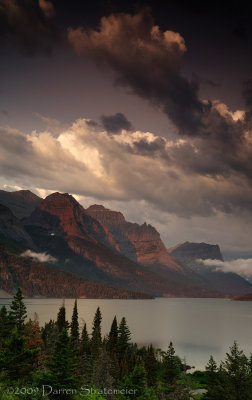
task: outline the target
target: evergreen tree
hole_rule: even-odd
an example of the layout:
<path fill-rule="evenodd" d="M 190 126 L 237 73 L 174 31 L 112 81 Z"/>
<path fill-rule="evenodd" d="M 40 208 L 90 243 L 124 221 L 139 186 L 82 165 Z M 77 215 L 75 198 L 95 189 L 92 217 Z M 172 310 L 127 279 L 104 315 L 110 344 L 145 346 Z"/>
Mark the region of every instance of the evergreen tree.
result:
<path fill-rule="evenodd" d="M 157 369 L 158 367 L 157 362 L 152 345 L 149 348 L 148 346 L 145 362 L 145 368 L 147 375 L 147 382 L 149 387 L 156 387 L 157 385 Z"/>
<path fill-rule="evenodd" d="M 114 381 L 114 380 L 111 374 L 112 365 L 111 360 L 108 353 L 107 353 L 105 349 L 102 349 L 100 353 L 95 362 L 94 365 L 93 379 L 92 380 L 96 388 L 101 389 L 106 388 L 110 389 L 113 387 Z M 107 398 L 109 399 L 112 397 L 108 395 Z"/>
<path fill-rule="evenodd" d="M 65 328 L 67 327 L 66 315 L 66 311 L 64 303 L 63 303 L 59 310 L 57 317 L 57 324 L 59 332 L 60 332 Z"/>
<path fill-rule="evenodd" d="M 9 336 L 10 333 L 13 328 L 13 322 L 9 315 L 8 314 L 6 307 L 7 306 L 2 306 L 0 310 L 0 342 L 2 339 L 2 341 Z"/>
<path fill-rule="evenodd" d="M 224 365 L 227 373 L 228 379 L 228 384 L 230 391 L 232 395 L 235 400 L 247 400 L 251 398 L 252 391 L 250 371 L 249 363 L 247 358 L 244 354 L 242 350 L 239 350 L 236 340 L 233 345 L 230 349 L 230 353 L 226 353 L 226 359 Z"/>
<path fill-rule="evenodd" d="M 131 336 L 130 330 L 129 329 L 127 325 L 125 317 L 123 317 L 120 323 L 118 333 L 117 348 L 118 358 L 120 362 L 121 362 L 127 352 L 128 348 L 129 348 L 129 344 Z"/>
<path fill-rule="evenodd" d="M 23 335 L 19 331 L 17 326 L 15 326 L 10 335 L 4 342 L 4 346 L 1 352 L 0 361 L 1 367 L 5 372 L 6 380 L 10 379 L 14 382 L 21 381 L 27 381 L 36 364 L 37 358 L 39 352 L 39 348 L 30 349 L 26 347 L 26 341 Z"/>
<path fill-rule="evenodd" d="M 15 295 L 10 307 L 11 311 L 10 309 L 9 315 L 13 322 L 15 326 L 17 326 L 18 331 L 21 331 L 24 327 L 24 323 L 27 316 L 27 310 L 25 305 L 23 301 L 23 297 L 22 292 L 20 288 L 18 288 L 17 292 Z"/>
<path fill-rule="evenodd" d="M 180 375 L 180 366 L 179 361 L 177 356 L 175 356 L 175 351 L 172 342 L 170 342 L 168 349 L 164 356 L 163 365 L 163 371 L 161 378 L 162 386 L 164 391 L 169 393 L 173 391 L 176 383 Z"/>
<path fill-rule="evenodd" d="M 86 354 L 90 354 L 90 341 L 87 329 L 87 327 L 86 323 L 85 323 L 82 330 L 81 339 L 80 351 L 82 355 L 83 354 L 86 353 Z"/>
<path fill-rule="evenodd" d="M 101 324 L 102 318 L 100 310 L 100 308 L 98 307 L 95 314 L 93 324 L 92 336 L 91 341 L 91 349 L 92 355 L 94 359 L 98 356 L 99 350 L 101 347 L 102 342 L 101 331 Z"/>
<path fill-rule="evenodd" d="M 77 389 L 78 385 L 77 369 L 78 363 L 77 353 L 75 349 L 71 339 L 68 334 L 66 329 L 64 327 L 59 335 L 57 342 L 56 342 L 52 357 L 46 362 L 46 369 L 38 378 L 38 384 L 50 385 L 58 390 L 69 389 Z M 57 400 L 71 399 L 71 396 L 63 393 L 58 395 L 56 394 L 48 397 Z"/>
<path fill-rule="evenodd" d="M 78 343 L 79 339 L 79 330 L 78 313 L 77 304 L 77 300 L 75 300 L 72 317 L 71 328 L 71 334 L 72 340 Z"/>
<path fill-rule="evenodd" d="M 129 391 L 129 389 L 130 389 L 134 391 L 134 393 L 130 395 L 130 399 L 134 400 L 138 399 L 139 400 L 148 400 L 147 391 L 148 393 L 147 386 L 146 371 L 142 365 L 136 365 L 133 371 L 125 380 L 125 385 Z"/>
<path fill-rule="evenodd" d="M 117 320 L 116 316 L 115 316 L 112 323 L 108 338 L 108 344 L 107 342 L 108 351 L 111 353 L 116 351 L 117 344 L 118 340 L 118 327 Z"/>

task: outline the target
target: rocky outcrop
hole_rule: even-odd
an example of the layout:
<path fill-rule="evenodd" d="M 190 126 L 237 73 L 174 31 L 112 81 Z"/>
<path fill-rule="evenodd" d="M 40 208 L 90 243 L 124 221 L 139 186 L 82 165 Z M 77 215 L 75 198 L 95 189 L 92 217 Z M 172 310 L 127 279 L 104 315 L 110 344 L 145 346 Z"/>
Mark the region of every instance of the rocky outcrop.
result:
<path fill-rule="evenodd" d="M 157 230 L 150 225 L 145 223 L 142 225 L 126 221 L 122 213 L 110 210 L 100 205 L 92 205 L 85 212 L 107 227 L 113 235 L 117 243 L 121 253 L 130 259 L 146 266 L 154 266 L 156 265 L 156 272 L 162 265 L 164 271 L 166 269 L 185 274 L 188 274 L 188 269 L 183 266 L 170 255 L 164 245 Z"/>
<path fill-rule="evenodd" d="M 24 217 L 29 216 L 35 208 L 39 205 L 42 200 L 40 197 L 28 190 L 22 190 L 11 192 L 0 190 L 0 203 L 8 207 L 16 217 L 20 219 Z"/>
<path fill-rule="evenodd" d="M 169 253 L 182 263 L 184 263 L 193 267 L 196 260 L 203 259 L 201 260 L 210 259 L 223 260 L 223 257 L 221 253 L 220 248 L 217 244 L 215 245 L 204 243 L 195 243 L 185 242 L 169 249 L 168 248 Z"/>

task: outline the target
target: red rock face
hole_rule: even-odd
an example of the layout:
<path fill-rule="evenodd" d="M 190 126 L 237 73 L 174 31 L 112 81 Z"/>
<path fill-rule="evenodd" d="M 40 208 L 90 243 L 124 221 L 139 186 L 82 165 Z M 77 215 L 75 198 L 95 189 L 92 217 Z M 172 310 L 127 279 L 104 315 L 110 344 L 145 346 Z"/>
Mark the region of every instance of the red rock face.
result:
<path fill-rule="evenodd" d="M 59 232 L 64 232 L 65 236 L 69 237 L 73 236 L 83 238 L 81 237 L 89 238 L 94 241 L 99 241 L 114 248 L 117 248 L 116 242 L 113 236 L 109 231 L 107 227 L 101 224 L 86 214 L 84 209 L 74 198 L 74 197 L 68 194 L 53 193 L 43 200 L 38 207 L 32 214 L 29 220 L 31 224 L 47 227 L 52 227 L 52 234 Z"/>
<path fill-rule="evenodd" d="M 127 222 L 121 212 L 118 212 L 107 209 L 100 205 L 93 205 L 86 210 L 86 213 L 105 225 L 113 233 L 121 252 L 129 258 L 144 265 L 160 264 L 173 270 L 184 273 L 188 270 L 178 262 L 169 254 L 162 241 L 159 234 L 155 228 L 145 223 L 141 225 L 134 223 Z"/>

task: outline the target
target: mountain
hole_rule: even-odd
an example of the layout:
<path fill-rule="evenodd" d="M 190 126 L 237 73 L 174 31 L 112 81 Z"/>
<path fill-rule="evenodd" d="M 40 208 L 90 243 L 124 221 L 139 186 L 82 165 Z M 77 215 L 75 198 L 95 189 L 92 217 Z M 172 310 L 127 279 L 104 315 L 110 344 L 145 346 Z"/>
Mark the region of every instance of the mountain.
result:
<path fill-rule="evenodd" d="M 195 243 L 185 242 L 169 249 L 168 248 L 169 253 L 182 263 L 186 265 L 202 276 L 207 288 L 231 295 L 243 295 L 252 292 L 252 284 L 239 275 L 232 272 L 228 272 L 216 271 L 214 267 L 207 267 L 199 260 L 204 260 L 209 259 L 223 261 L 223 257 L 218 245 L 213 245 L 205 243 Z"/>
<path fill-rule="evenodd" d="M 147 259 L 147 254 L 152 263 L 155 252 L 161 261 L 163 255 L 169 259 L 182 270 L 186 269 L 168 254 L 160 240 L 159 234 L 151 227 L 145 225 L 138 231 L 138 227 L 133 224 L 135 231 L 128 230 L 131 241 L 135 236 L 136 261 L 131 259 L 122 254 L 120 246 L 121 242 L 116 238 L 113 231 L 106 225 L 91 216 L 90 211 L 86 210 L 69 194 L 54 193 L 45 198 L 32 213 L 30 217 L 24 219 L 23 224 L 39 250 L 48 252 L 59 260 L 60 267 L 89 279 L 135 291 L 139 291 L 156 296 L 202 297 L 211 296 L 219 296 L 215 291 L 210 291 L 203 287 L 180 281 L 180 276 L 164 277 L 147 270 L 141 265 L 137 261 Z M 154 249 L 151 250 L 153 234 L 156 240 Z M 149 240 L 143 243 L 143 232 Z"/>
<path fill-rule="evenodd" d="M 10 241 L 15 243 L 17 247 L 21 249 L 26 248 L 35 249 L 36 247 L 28 233 L 26 232 L 18 218 L 14 216 L 10 209 L 5 206 L 0 204 L 0 243 L 6 242 L 4 243 L 6 244 Z"/>
<path fill-rule="evenodd" d="M 30 215 L 33 210 L 38 206 L 42 199 L 30 191 L 28 190 L 22 190 L 11 192 L 0 190 L 0 204 L 4 205 L 9 208 L 16 217 L 21 218 L 25 217 Z"/>
<path fill-rule="evenodd" d="M 107 227 L 114 237 L 118 246 L 120 252 L 130 259 L 146 266 L 153 266 L 152 270 L 157 272 L 159 266 L 168 267 L 165 269 L 183 274 L 188 274 L 189 270 L 170 255 L 160 237 L 160 235 L 155 228 L 145 223 L 142 225 L 126 221 L 122 213 L 107 209 L 101 205 L 91 205 L 86 211 L 86 213 Z"/>
<path fill-rule="evenodd" d="M 82 277 L 58 269 L 52 266 L 34 261 L 32 258 L 26 258 L 7 250 L 4 246 L 0 245 L 0 289 L 10 294 L 14 293 L 19 286 L 26 297 L 42 297 L 65 298 L 119 298 L 128 299 L 142 298 L 144 299 L 151 297 L 144 294 L 126 290 L 124 289 L 111 287 L 100 283 L 88 281 Z"/>
<path fill-rule="evenodd" d="M 205 243 L 197 243 L 185 242 L 169 249 L 168 248 L 168 252 L 181 262 L 194 267 L 195 265 L 195 260 L 200 259 L 214 259 L 223 261 L 223 257 L 221 253 L 220 249 L 218 245 L 213 245 Z"/>

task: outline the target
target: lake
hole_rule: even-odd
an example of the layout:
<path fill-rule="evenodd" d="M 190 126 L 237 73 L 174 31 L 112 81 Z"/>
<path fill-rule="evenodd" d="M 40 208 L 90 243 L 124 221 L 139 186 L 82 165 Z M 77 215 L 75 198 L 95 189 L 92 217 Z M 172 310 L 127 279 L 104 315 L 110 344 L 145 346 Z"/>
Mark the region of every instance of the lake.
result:
<path fill-rule="evenodd" d="M 217 362 L 224 358 L 234 340 L 237 340 L 240 347 L 248 356 L 252 350 L 252 302 L 231 301 L 227 299 L 197 299 L 160 298 L 153 300 L 124 300 L 78 299 L 79 320 L 81 325 L 86 322 L 90 333 L 91 332 L 93 317 L 98 306 L 100 306 L 103 318 L 102 326 L 104 334 L 108 333 L 113 317 L 117 316 L 118 320 L 125 316 L 132 334 L 132 340 L 143 345 L 147 345 L 151 343 L 155 346 L 166 349 L 170 341 L 173 342 L 176 352 L 181 358 L 186 357 L 186 363 L 199 369 L 203 369 L 212 354 Z M 51 318 L 56 319 L 58 310 L 63 301 L 59 299 L 25 299 L 29 318 L 33 318 L 35 311 L 39 316 L 39 320 L 41 325 Z M 68 299 L 65 302 L 68 321 L 71 318 L 74 300 Z M 0 306 L 10 304 L 12 299 L 0 299 Z"/>

